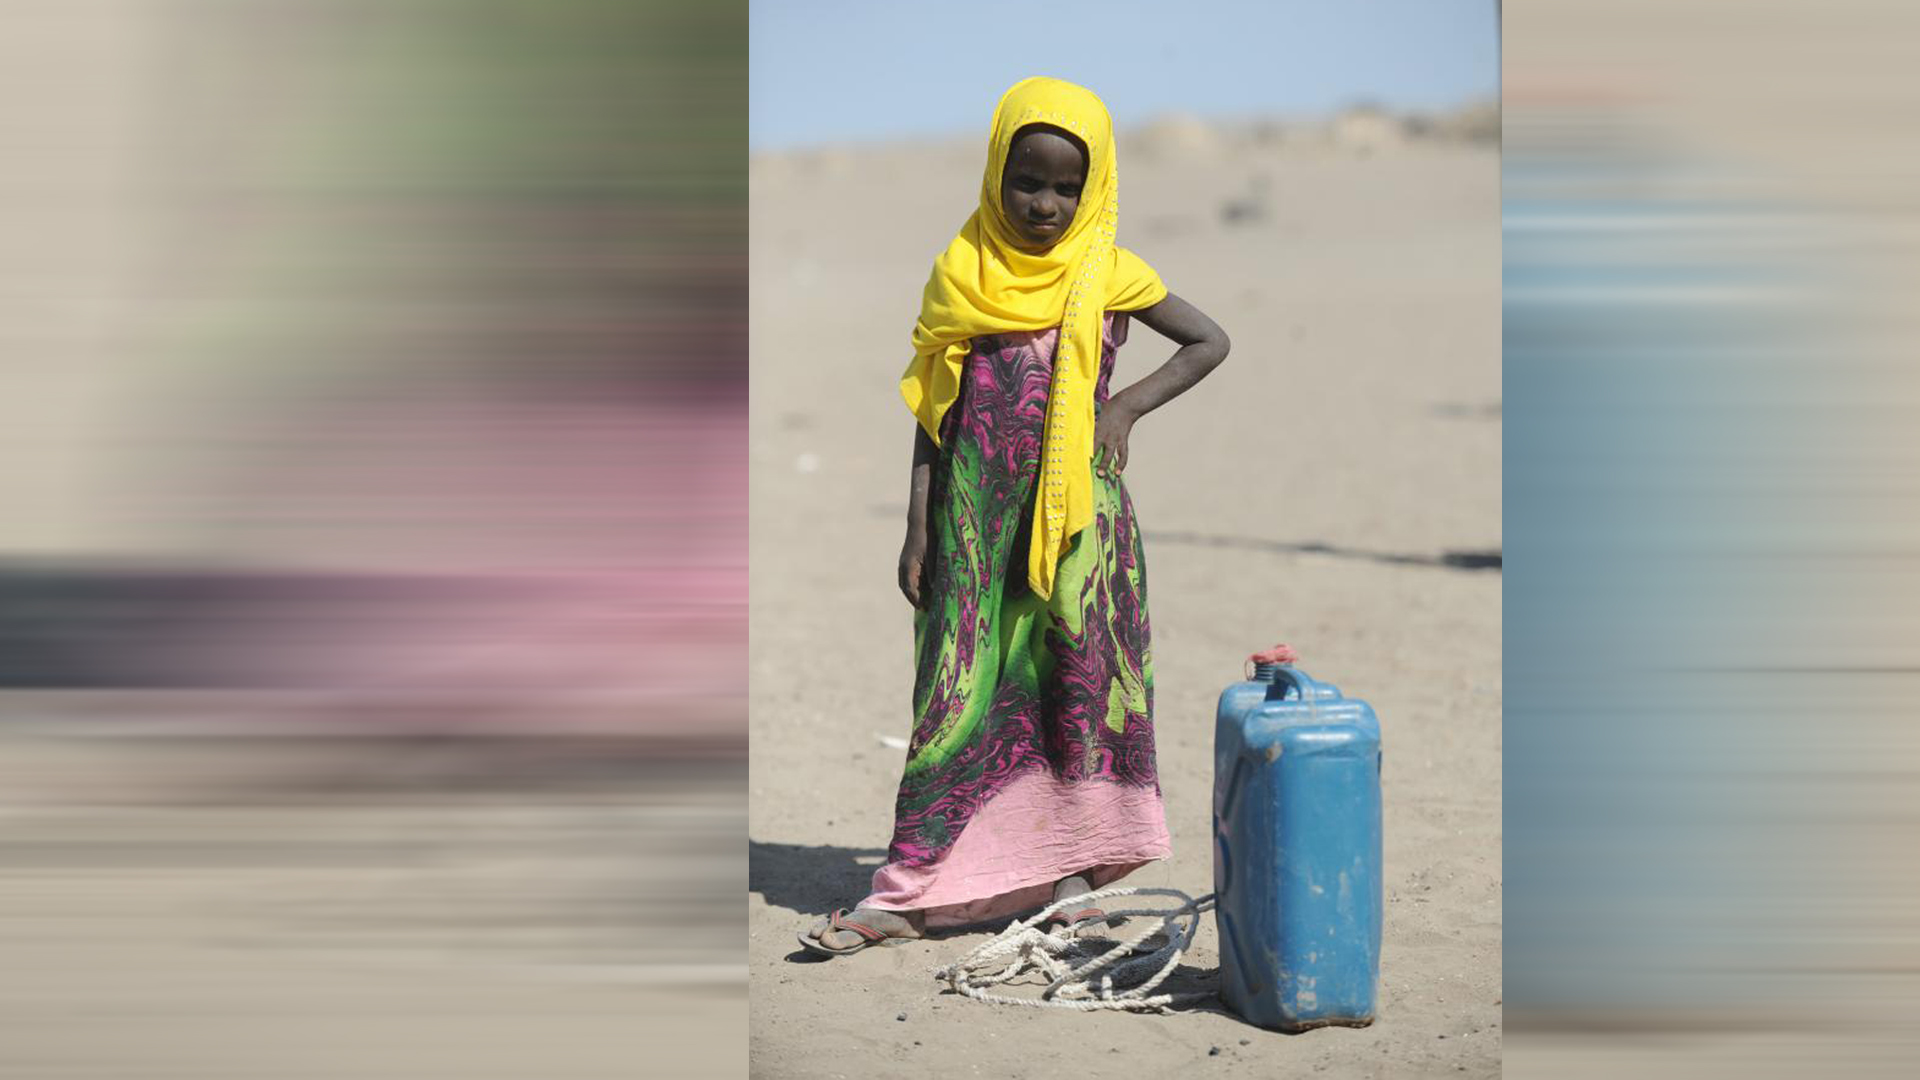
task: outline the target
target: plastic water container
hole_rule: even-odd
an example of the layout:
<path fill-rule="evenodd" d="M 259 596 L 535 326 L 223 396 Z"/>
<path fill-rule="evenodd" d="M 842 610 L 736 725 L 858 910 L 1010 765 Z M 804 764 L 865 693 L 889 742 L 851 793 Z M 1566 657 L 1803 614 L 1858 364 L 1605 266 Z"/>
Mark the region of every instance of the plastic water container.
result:
<path fill-rule="evenodd" d="M 1331 1025 L 1366 1026 L 1375 1017 L 1382 929 L 1383 896 L 1379 725 L 1372 708 L 1286 664 L 1258 664 L 1251 681 L 1236 683 L 1221 693 L 1216 723 L 1214 809 L 1216 918 L 1221 944 L 1222 994 L 1230 1009 L 1256 1025 L 1288 1032 Z"/>

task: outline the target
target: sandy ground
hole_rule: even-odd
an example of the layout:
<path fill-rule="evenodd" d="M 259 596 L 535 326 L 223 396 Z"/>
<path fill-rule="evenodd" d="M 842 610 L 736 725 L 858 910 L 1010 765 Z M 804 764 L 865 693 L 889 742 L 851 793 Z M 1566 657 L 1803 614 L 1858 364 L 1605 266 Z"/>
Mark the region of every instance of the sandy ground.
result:
<path fill-rule="evenodd" d="M 983 939 L 975 934 L 813 963 L 793 938 L 813 914 L 858 900 L 883 853 L 903 753 L 881 741 L 909 733 L 911 619 L 892 581 L 904 516 L 910 424 L 894 388 L 927 263 L 962 219 L 978 188 L 976 148 L 969 143 L 764 155 L 752 163 L 752 550 L 750 990 L 753 1074 L 765 1077 L 1085 1075 L 1112 1061 L 1138 1077 L 1196 1068 L 1225 1075 L 1492 1076 L 1501 1072 L 1501 481 L 1499 161 L 1491 148 L 1435 142 L 1375 150 L 1230 141 L 1201 129 L 1122 142 L 1123 240 L 1232 334 L 1234 354 L 1210 380 L 1135 429 L 1128 481 L 1145 529 L 1156 659 L 1160 768 L 1176 855 L 1131 880 L 1201 893 L 1210 888 L 1210 747 L 1213 700 L 1251 650 L 1284 639 L 1301 649 L 1304 669 L 1375 705 L 1385 733 L 1387 911 L 1382 1014 L 1374 1027 L 1284 1036 L 1255 1029 L 1216 1008 L 1165 1016 L 1087 1015 L 993 1008 L 945 994 L 928 972 Z M 1164 361 L 1171 347 L 1143 329 L 1120 354 L 1123 382 Z M 1218 962 L 1210 919 L 1187 977 L 1202 984 Z"/>

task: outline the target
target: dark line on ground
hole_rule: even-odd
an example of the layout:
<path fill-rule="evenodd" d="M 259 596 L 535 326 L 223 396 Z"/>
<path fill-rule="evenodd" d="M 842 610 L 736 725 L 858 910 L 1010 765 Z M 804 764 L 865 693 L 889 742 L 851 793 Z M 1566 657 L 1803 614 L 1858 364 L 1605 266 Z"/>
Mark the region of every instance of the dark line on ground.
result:
<path fill-rule="evenodd" d="M 1191 532 L 1143 531 L 1143 538 L 1150 543 L 1165 543 L 1259 551 L 1278 554 L 1317 555 L 1374 562 L 1387 565 L 1418 566 L 1470 571 L 1502 571 L 1504 554 L 1499 550 L 1450 550 L 1435 554 L 1382 552 L 1351 548 L 1314 541 L 1294 542 Z"/>

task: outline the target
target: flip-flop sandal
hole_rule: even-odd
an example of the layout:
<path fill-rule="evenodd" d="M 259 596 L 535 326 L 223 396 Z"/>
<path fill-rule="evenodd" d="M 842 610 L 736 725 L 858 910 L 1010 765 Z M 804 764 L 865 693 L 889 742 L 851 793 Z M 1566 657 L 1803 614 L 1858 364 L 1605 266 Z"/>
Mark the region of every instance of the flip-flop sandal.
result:
<path fill-rule="evenodd" d="M 828 930 L 846 930 L 859 935 L 863 940 L 853 945 L 838 948 L 827 945 L 821 940 L 804 933 L 797 935 L 801 945 L 811 951 L 831 956 L 841 956 L 853 954 L 875 945 L 888 946 L 897 944 L 899 940 L 863 924 L 847 920 L 843 917 L 851 913 L 846 909 L 839 909 L 830 916 Z"/>
<path fill-rule="evenodd" d="M 1048 925 L 1058 924 L 1071 935 L 1076 933 L 1082 924 L 1096 922 L 1104 924 L 1109 921 L 1108 915 L 1100 908 L 1088 907 L 1072 912 L 1058 912 L 1048 918 Z"/>

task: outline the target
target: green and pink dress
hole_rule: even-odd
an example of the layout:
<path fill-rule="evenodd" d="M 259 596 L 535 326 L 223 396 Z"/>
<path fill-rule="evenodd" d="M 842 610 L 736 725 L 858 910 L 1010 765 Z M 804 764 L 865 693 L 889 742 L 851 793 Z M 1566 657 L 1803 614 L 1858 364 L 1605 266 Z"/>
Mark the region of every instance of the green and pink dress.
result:
<path fill-rule="evenodd" d="M 1057 879 L 1085 872 L 1098 888 L 1171 851 L 1156 770 L 1152 715 L 1153 677 L 1142 548 L 1132 506 L 1120 477 L 1095 476 L 1094 517 L 1060 562 L 1052 598 L 1039 600 L 1027 585 L 1027 546 L 1057 330 L 981 336 L 971 343 L 962 390 L 945 417 L 929 498 L 929 605 L 915 616 L 915 720 L 888 854 L 862 907 L 924 911 L 932 928 L 994 919 L 1047 903 Z M 1128 316 L 1110 311 L 1105 317 L 1096 408 L 1106 401 L 1117 349 L 1127 338 Z"/>

